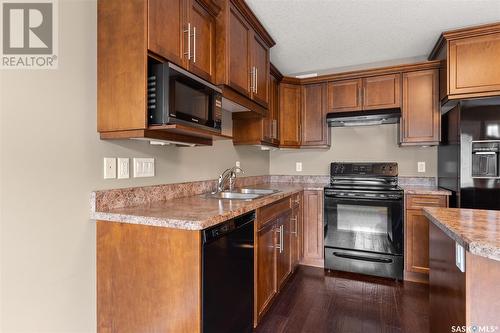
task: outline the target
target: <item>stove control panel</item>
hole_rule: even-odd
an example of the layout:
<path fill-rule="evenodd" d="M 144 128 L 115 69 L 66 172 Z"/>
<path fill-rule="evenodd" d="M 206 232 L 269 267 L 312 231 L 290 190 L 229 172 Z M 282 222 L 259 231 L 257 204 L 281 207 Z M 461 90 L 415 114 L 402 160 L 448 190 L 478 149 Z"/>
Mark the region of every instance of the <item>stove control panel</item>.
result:
<path fill-rule="evenodd" d="M 332 176 L 339 175 L 377 176 L 389 176 L 394 177 L 398 175 L 398 167 L 397 163 L 331 163 L 331 167 L 330 172 Z"/>

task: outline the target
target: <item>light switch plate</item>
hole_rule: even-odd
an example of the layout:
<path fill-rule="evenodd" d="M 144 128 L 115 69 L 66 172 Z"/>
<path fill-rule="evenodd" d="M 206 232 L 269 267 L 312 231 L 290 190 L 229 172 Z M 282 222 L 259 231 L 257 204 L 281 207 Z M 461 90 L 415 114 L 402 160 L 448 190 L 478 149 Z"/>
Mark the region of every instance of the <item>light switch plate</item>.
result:
<path fill-rule="evenodd" d="M 296 162 L 296 172 L 302 172 L 302 162 Z"/>
<path fill-rule="evenodd" d="M 118 179 L 127 179 L 130 177 L 129 170 L 129 158 L 118 158 Z"/>
<path fill-rule="evenodd" d="M 417 164 L 418 172 L 421 173 L 425 173 L 426 171 L 426 163 L 424 162 L 418 162 Z"/>
<path fill-rule="evenodd" d="M 154 177 L 155 175 L 155 162 L 154 158 L 134 158 L 133 161 L 133 174 L 134 178 L 150 177 Z"/>
<path fill-rule="evenodd" d="M 116 177 L 116 158 L 104 158 L 104 179 L 115 179 Z"/>

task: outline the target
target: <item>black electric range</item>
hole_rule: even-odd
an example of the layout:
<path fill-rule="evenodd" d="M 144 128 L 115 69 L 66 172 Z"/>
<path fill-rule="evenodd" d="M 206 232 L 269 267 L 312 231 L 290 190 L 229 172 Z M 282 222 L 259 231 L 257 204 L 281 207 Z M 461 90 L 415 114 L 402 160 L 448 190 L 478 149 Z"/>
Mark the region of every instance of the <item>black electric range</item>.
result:
<path fill-rule="evenodd" d="M 324 227 L 324 234 L 325 268 L 399 279 L 403 279 L 403 190 L 398 187 L 398 168 L 397 163 L 331 163 L 331 182 L 324 190 L 324 208 L 325 212 Z"/>

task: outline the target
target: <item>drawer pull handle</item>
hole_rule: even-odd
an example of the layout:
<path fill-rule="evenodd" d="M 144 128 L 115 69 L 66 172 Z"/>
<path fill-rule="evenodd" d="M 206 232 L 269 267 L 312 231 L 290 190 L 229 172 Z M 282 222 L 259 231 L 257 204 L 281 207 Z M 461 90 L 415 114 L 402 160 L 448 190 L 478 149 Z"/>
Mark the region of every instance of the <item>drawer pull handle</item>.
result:
<path fill-rule="evenodd" d="M 366 261 L 382 263 L 392 263 L 393 261 L 392 259 L 384 258 L 378 258 L 362 256 L 358 255 L 354 255 L 337 252 L 333 252 L 333 255 L 337 257 L 349 259 L 359 260 Z"/>

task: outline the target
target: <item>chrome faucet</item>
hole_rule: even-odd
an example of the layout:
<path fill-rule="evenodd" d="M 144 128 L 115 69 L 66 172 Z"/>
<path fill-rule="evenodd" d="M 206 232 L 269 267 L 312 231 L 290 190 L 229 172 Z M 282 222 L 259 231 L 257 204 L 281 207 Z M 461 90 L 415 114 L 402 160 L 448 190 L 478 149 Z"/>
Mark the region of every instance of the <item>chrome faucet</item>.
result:
<path fill-rule="evenodd" d="M 245 172 L 239 167 L 236 166 L 231 168 L 226 169 L 223 173 L 219 175 L 218 180 L 216 191 L 211 194 L 214 194 L 219 192 L 223 192 L 225 189 L 225 185 L 229 180 L 229 191 L 233 191 L 234 187 L 234 183 L 236 176 L 236 171 L 238 170 L 243 173 Z"/>

